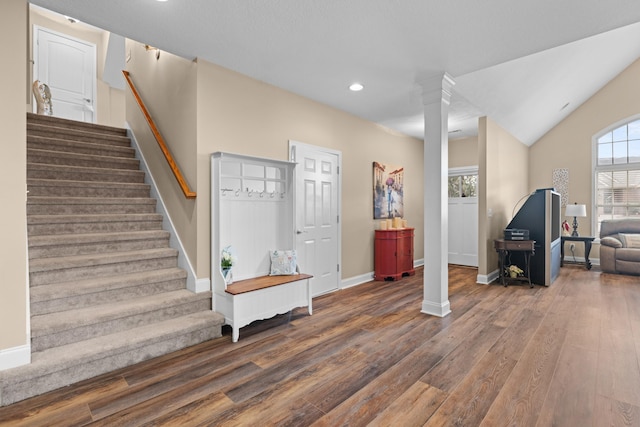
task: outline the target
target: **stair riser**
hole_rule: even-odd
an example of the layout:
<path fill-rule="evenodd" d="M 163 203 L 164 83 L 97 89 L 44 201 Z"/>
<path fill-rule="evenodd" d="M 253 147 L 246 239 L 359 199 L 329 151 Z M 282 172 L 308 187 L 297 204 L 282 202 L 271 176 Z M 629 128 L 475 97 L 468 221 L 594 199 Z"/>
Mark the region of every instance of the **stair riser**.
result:
<path fill-rule="evenodd" d="M 130 241 L 100 242 L 81 244 L 76 243 L 47 246 L 29 247 L 29 258 L 33 259 L 80 255 L 114 253 L 112 252 L 167 248 L 169 245 L 169 237 L 163 238 Z"/>
<path fill-rule="evenodd" d="M 27 215 L 72 215 L 95 214 L 132 214 L 155 213 L 155 204 L 120 205 L 116 204 L 100 205 L 37 205 L 27 204 Z"/>
<path fill-rule="evenodd" d="M 182 316 L 200 311 L 206 310 L 210 308 L 210 301 L 206 299 L 202 299 L 183 304 L 170 306 L 149 312 L 141 313 L 124 318 L 118 318 L 103 322 L 58 332 L 50 335 L 40 336 L 33 336 L 38 331 L 32 331 L 32 347 L 32 351 L 41 351 L 50 348 L 68 344 L 133 328 Z"/>
<path fill-rule="evenodd" d="M 143 185 L 116 187 L 87 187 L 66 185 L 62 186 L 41 185 L 35 184 L 28 184 L 29 196 L 36 196 L 59 197 L 96 197 L 107 198 L 112 197 L 123 198 L 130 197 L 141 198 L 150 197 L 150 190 L 149 186 Z"/>
<path fill-rule="evenodd" d="M 127 287 L 120 287 L 115 289 L 97 290 L 93 293 L 68 297 L 40 302 L 31 302 L 30 306 L 32 316 L 40 315 L 106 304 L 129 300 L 129 299 L 147 296 L 165 292 L 173 291 L 185 288 L 185 277 L 176 279 L 159 282 L 134 285 Z"/>
<path fill-rule="evenodd" d="M 52 224 L 40 224 L 28 225 L 28 235 L 32 236 L 45 235 L 56 235 L 77 233 L 82 234 L 86 233 L 140 231 L 145 230 L 158 230 L 162 229 L 162 220 L 157 221 L 131 221 L 103 223 L 94 223 L 96 222 L 82 223 Z"/>
<path fill-rule="evenodd" d="M 177 256 L 168 256 L 149 259 L 125 261 L 102 265 L 78 267 L 35 272 L 30 272 L 30 286 L 39 286 L 76 280 L 110 276 L 129 273 L 155 270 L 160 269 L 177 267 Z"/>
<path fill-rule="evenodd" d="M 51 169 L 46 169 L 47 166 L 43 165 L 38 169 L 35 169 L 33 165 L 28 165 L 27 172 L 27 179 L 34 179 L 61 180 L 89 181 L 94 182 L 111 182 L 134 183 L 144 183 L 144 172 L 140 171 L 129 171 L 120 169 L 116 170 L 93 169 L 92 171 L 82 172 L 71 170 L 52 167 Z"/>
<path fill-rule="evenodd" d="M 27 162 L 32 163 L 49 164 L 53 165 L 86 167 L 100 169 L 114 169 L 139 170 L 139 161 L 135 159 L 121 158 L 104 157 L 84 155 L 79 155 L 67 153 L 59 153 L 50 151 L 27 149 Z"/>
<path fill-rule="evenodd" d="M 221 326 L 204 328 L 162 341 L 122 350 L 123 352 L 88 362 L 81 362 L 69 368 L 36 377 L 27 378 L 20 382 L 0 384 L 0 406 L 4 406 L 84 380 L 156 357 L 221 336 Z"/>
<path fill-rule="evenodd" d="M 45 126 L 34 124 L 28 124 L 27 129 L 29 137 L 38 138 L 47 138 L 68 141 L 81 142 L 114 147 L 130 147 L 131 143 L 129 138 L 125 136 L 105 134 L 71 129 L 60 128 L 49 126 Z"/>
<path fill-rule="evenodd" d="M 93 124 L 91 123 L 80 122 L 61 119 L 56 117 L 32 114 L 28 113 L 27 116 L 27 125 L 36 125 L 47 126 L 57 128 L 69 129 L 77 131 L 78 130 L 87 132 L 104 134 L 123 137 L 127 135 L 126 129 Z"/>
<path fill-rule="evenodd" d="M 35 149 L 65 153 L 86 154 L 100 156 L 131 158 L 135 158 L 135 151 L 133 148 L 126 146 L 125 147 L 104 145 L 88 142 L 60 140 L 41 137 L 35 137 L 30 135 L 27 139 L 27 147 L 31 149 Z"/>

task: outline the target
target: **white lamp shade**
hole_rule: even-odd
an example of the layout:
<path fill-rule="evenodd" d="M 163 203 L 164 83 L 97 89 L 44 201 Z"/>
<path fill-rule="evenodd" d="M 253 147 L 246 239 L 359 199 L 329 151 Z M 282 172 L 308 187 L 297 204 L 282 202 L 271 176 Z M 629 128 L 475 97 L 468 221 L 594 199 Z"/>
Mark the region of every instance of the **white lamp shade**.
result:
<path fill-rule="evenodd" d="M 566 207 L 566 211 L 565 215 L 571 217 L 586 217 L 586 205 L 582 204 L 568 204 Z"/>

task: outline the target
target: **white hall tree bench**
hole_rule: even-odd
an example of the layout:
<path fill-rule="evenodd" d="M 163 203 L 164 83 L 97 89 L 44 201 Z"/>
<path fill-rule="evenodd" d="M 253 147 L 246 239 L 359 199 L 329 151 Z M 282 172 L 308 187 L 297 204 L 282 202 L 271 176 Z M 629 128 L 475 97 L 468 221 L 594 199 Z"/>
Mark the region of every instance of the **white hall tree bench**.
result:
<path fill-rule="evenodd" d="M 293 188 L 293 170 L 296 163 L 220 152 L 211 154 L 212 169 L 211 186 L 211 243 L 213 303 L 211 308 L 225 316 L 225 323 L 232 327 L 232 340 L 237 343 L 240 328 L 254 321 L 267 319 L 279 314 L 283 314 L 299 307 L 307 307 L 311 316 L 312 312 L 311 283 L 312 276 L 300 273 L 288 275 L 271 275 L 271 263 L 270 250 L 293 250 L 295 245 L 295 230 Z M 221 269 L 222 250 L 230 247 L 236 260 L 232 268 L 233 283 L 226 282 Z"/>
<path fill-rule="evenodd" d="M 267 319 L 279 314 L 286 313 L 297 307 L 308 307 L 309 316 L 312 314 L 312 304 L 310 284 L 311 275 L 302 274 L 282 276 L 264 276 L 244 280 L 228 285 L 225 292 L 230 296 L 219 301 L 221 306 L 229 304 L 232 306 L 218 309 L 225 313 L 226 323 L 232 327 L 232 341 L 237 342 L 239 338 L 239 329 L 257 320 Z M 226 313 L 231 314 L 228 318 Z"/>

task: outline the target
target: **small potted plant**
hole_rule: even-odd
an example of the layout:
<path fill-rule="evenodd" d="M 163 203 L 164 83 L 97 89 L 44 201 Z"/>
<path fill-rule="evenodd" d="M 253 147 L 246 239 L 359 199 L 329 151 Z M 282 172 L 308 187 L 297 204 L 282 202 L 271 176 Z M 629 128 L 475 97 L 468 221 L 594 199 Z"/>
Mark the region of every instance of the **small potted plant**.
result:
<path fill-rule="evenodd" d="M 236 261 L 236 257 L 233 254 L 231 246 L 227 246 L 222 250 L 221 257 L 221 266 L 222 274 L 225 280 L 225 284 L 229 284 L 233 283 L 232 272 L 232 268 Z"/>
<path fill-rule="evenodd" d="M 516 265 L 511 265 L 506 268 L 506 273 L 510 276 L 508 277 L 515 278 L 521 276 L 523 276 L 524 272 L 523 270 Z"/>

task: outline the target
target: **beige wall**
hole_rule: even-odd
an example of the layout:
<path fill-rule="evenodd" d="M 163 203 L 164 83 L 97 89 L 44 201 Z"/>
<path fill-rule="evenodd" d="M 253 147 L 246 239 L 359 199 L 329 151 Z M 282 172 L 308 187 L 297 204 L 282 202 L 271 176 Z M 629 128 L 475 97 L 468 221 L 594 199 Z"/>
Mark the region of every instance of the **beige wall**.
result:
<path fill-rule="evenodd" d="M 478 136 L 473 136 L 459 139 L 449 139 L 448 143 L 449 151 L 449 168 L 465 167 L 470 166 L 477 166 L 479 161 L 478 156 Z"/>
<path fill-rule="evenodd" d="M 554 169 L 566 167 L 569 171 L 569 202 L 585 203 L 589 208 L 592 204 L 592 137 L 609 126 L 640 113 L 640 60 L 637 60 L 534 144 L 530 149 L 529 178 L 531 189 L 553 186 L 552 175 Z M 580 219 L 578 232 L 582 235 L 594 235 L 595 231 L 592 227 L 592 211 L 587 208 L 587 218 Z M 591 255 L 592 258 L 599 258 L 599 246 L 595 245 Z M 575 248 L 582 253 L 581 244 Z"/>
<path fill-rule="evenodd" d="M 415 227 L 415 259 L 423 258 L 423 226 L 422 213 L 423 171 L 422 167 L 423 143 L 417 139 L 398 135 L 372 123 L 204 61 L 199 61 L 198 78 L 198 277 L 209 275 L 209 206 L 210 154 L 216 150 L 286 160 L 288 151 L 288 139 L 341 151 L 343 164 L 342 173 L 343 190 L 342 199 L 342 278 L 345 279 L 373 271 L 373 232 L 375 225 L 373 218 L 372 163 L 376 161 L 404 166 L 406 187 L 405 202 L 405 216 L 411 226 Z"/>
<path fill-rule="evenodd" d="M 134 133 L 154 178 L 189 259 L 193 265 L 197 255 L 197 243 L 199 232 L 196 221 L 196 204 L 202 196 L 197 180 L 196 147 L 196 81 L 197 63 L 161 51 L 160 58 L 156 59 L 155 52 L 146 50 L 143 44 L 127 39 L 126 52 L 130 59 L 126 67 L 140 95 L 174 159 L 191 189 L 198 193 L 198 200 L 186 199 L 174 176 L 147 123 L 130 91 L 126 90 L 126 120 Z"/>
<path fill-rule="evenodd" d="M 30 25 L 37 25 L 96 45 L 97 70 L 96 117 L 96 122 L 100 124 L 120 127 L 124 127 L 124 91 L 112 88 L 102 80 L 109 34 L 108 32 L 80 23 L 72 24 L 59 15 L 36 7 L 30 7 Z M 29 46 L 29 55 L 33 57 L 32 46 Z M 30 38 L 33 38 L 33 29 L 30 29 Z M 34 75 L 31 70 L 30 76 Z M 29 76 L 30 81 L 34 80 Z"/>
<path fill-rule="evenodd" d="M 503 230 L 511 219 L 517 202 L 529 192 L 528 179 L 529 174 L 528 157 L 529 148 L 487 117 L 482 117 L 479 121 L 478 149 L 480 154 L 479 191 L 479 275 L 487 275 L 497 269 L 498 258 L 494 248 L 494 240 L 503 237 Z"/>
<path fill-rule="evenodd" d="M 0 105 L 0 126 L 2 130 L 2 166 L 0 170 L 0 199 L 3 205 L 0 215 L 1 233 L 4 244 L 0 246 L 0 336 L 0 351 L 28 344 L 28 296 L 26 216 L 26 120 L 25 109 L 28 101 L 27 82 L 27 42 L 28 15 L 27 2 L 23 0 L 3 1 L 0 17 L 0 39 L 5 40 L 0 45 L 0 57 L 7 59 L 0 68 L 0 91 L 2 98 Z"/>

